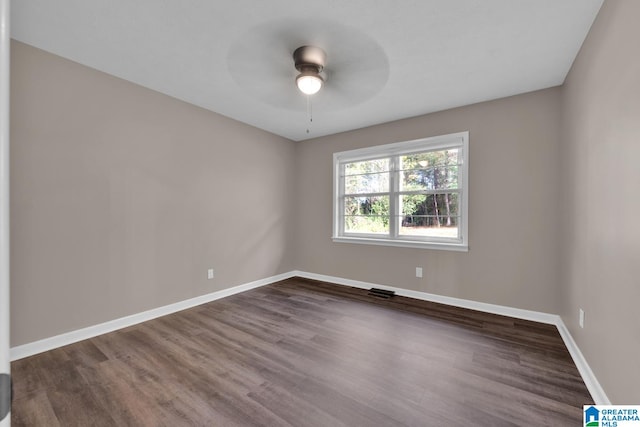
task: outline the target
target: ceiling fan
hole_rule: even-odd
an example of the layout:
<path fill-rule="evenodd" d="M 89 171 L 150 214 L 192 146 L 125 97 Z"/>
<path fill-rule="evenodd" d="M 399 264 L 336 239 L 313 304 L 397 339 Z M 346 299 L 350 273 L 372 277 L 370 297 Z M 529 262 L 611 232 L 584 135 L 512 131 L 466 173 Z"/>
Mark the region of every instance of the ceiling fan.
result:
<path fill-rule="evenodd" d="M 308 96 L 300 96 L 313 94 L 314 109 L 317 115 L 333 114 L 364 102 L 377 94 L 386 84 L 389 74 L 389 61 L 381 46 L 372 38 L 360 30 L 327 20 L 291 19 L 271 21 L 255 27 L 242 35 L 232 43 L 227 58 L 228 71 L 234 82 L 244 89 L 246 94 L 257 101 L 292 112 L 292 120 L 303 120 L 308 111 Z"/>
<path fill-rule="evenodd" d="M 325 80 L 320 74 L 324 68 L 326 60 L 326 53 L 321 49 L 314 46 L 301 46 L 294 51 L 293 56 L 295 67 L 300 73 L 295 80 L 297 86 L 300 91 L 307 95 L 314 95 L 321 89 Z"/>

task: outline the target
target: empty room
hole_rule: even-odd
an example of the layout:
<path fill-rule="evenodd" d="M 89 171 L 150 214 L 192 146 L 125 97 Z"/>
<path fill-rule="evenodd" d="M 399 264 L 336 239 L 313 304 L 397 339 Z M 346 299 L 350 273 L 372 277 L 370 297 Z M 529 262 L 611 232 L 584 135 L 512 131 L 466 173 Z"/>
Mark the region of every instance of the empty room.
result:
<path fill-rule="evenodd" d="M 461 0 L 312 2 L 308 1 L 141 1 L 0 0 L 0 426 L 517 426 L 640 425 L 640 255 L 640 25 L 640 0 Z"/>

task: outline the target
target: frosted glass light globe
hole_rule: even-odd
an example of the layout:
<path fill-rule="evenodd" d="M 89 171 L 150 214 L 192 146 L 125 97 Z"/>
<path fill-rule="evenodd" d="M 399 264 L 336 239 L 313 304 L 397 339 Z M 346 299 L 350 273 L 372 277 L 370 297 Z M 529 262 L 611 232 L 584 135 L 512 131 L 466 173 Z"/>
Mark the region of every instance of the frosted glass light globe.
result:
<path fill-rule="evenodd" d="M 318 92 L 321 88 L 323 83 L 323 79 L 317 74 L 303 73 L 298 75 L 296 79 L 296 84 L 300 91 L 307 95 L 312 95 Z"/>

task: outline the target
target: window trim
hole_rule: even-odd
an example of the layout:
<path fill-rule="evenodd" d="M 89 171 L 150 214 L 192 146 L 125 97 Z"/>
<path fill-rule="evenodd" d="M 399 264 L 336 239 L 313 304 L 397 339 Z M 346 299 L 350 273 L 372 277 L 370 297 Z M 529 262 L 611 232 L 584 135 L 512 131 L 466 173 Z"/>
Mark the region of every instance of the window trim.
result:
<path fill-rule="evenodd" d="M 468 180 L 469 158 L 469 131 L 369 147 L 333 153 L 333 220 L 332 241 L 337 242 L 374 245 L 457 251 L 468 251 L 468 202 L 469 184 Z M 341 189 L 342 183 L 340 172 L 342 164 L 351 162 L 371 160 L 379 158 L 391 158 L 392 162 L 395 156 L 427 151 L 435 151 L 454 147 L 459 148 L 462 154 L 462 163 L 459 175 L 459 187 L 460 239 L 455 241 L 445 238 L 432 237 L 425 240 L 420 237 L 405 236 L 393 238 L 391 235 L 382 237 L 376 234 L 344 234 L 344 221 L 341 221 L 342 203 Z M 393 172 L 389 177 L 390 197 L 394 193 L 400 191 Z M 390 217 L 393 218 L 396 214 L 394 210 L 396 203 L 390 203 Z M 390 223 L 390 235 L 393 224 Z"/>

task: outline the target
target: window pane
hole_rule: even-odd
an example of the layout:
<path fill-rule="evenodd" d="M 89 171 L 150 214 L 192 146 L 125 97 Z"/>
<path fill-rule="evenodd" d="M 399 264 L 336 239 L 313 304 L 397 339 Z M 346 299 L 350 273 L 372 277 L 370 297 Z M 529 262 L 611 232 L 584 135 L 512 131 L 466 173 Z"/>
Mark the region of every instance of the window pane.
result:
<path fill-rule="evenodd" d="M 420 195 L 400 195 L 400 202 L 401 209 L 399 233 L 401 235 L 458 238 L 459 210 L 459 197 L 458 193 L 438 193 L 440 194 Z"/>
<path fill-rule="evenodd" d="M 344 194 L 359 194 L 389 192 L 389 171 L 390 161 L 388 157 L 384 159 L 379 159 L 349 163 L 345 164 L 345 185 Z"/>
<path fill-rule="evenodd" d="M 361 174 L 372 173 L 389 172 L 389 158 L 384 158 L 382 159 L 377 159 L 365 161 L 355 162 L 345 164 L 345 175 L 356 175 Z"/>
<path fill-rule="evenodd" d="M 350 233 L 389 233 L 389 196 L 379 196 L 375 197 L 344 197 L 344 231 Z"/>
<path fill-rule="evenodd" d="M 405 222 L 409 217 L 402 217 L 402 225 L 399 230 L 399 235 L 404 236 L 437 237 L 435 238 L 450 238 L 455 239 L 459 238 L 459 231 L 458 226 L 421 226 L 413 225 L 417 224 L 421 221 L 425 221 L 426 218 L 422 217 L 410 217 L 411 222 Z M 458 218 L 456 217 L 456 223 L 458 222 Z"/>
<path fill-rule="evenodd" d="M 389 191 L 389 172 L 380 173 L 356 175 L 345 176 L 345 194 L 379 193 Z"/>
<path fill-rule="evenodd" d="M 458 189 L 458 174 L 459 170 L 458 157 L 459 149 L 448 149 L 450 150 L 435 151 L 413 154 L 400 157 L 401 163 L 401 176 L 400 189 L 404 191 L 454 189 Z"/>

